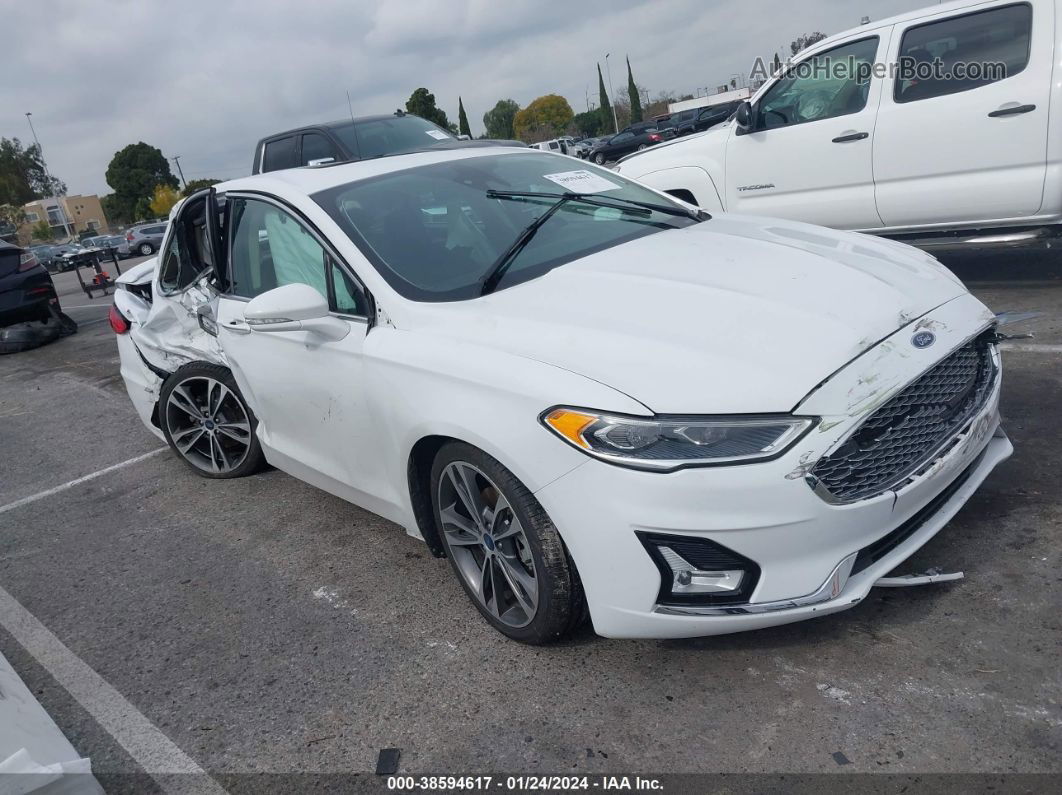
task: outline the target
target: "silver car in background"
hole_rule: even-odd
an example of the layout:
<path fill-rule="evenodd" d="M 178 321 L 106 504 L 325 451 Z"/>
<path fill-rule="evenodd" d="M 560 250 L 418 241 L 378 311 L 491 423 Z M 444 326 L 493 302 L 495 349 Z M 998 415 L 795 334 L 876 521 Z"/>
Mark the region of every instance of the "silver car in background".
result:
<path fill-rule="evenodd" d="M 167 223 L 163 222 L 154 222 L 156 223 L 142 224 L 131 228 L 126 232 L 125 239 L 126 251 L 120 253 L 127 253 L 131 256 L 149 256 L 159 249 L 166 231 Z"/>

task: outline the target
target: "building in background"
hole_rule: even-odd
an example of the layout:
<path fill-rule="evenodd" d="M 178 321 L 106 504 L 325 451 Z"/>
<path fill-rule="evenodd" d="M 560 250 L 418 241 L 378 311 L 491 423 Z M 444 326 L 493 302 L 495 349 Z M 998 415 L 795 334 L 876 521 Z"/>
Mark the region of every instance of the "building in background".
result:
<path fill-rule="evenodd" d="M 71 237 L 75 238 L 82 232 L 92 230 L 102 233 L 108 231 L 109 225 L 98 195 L 70 195 L 56 198 L 44 198 L 26 204 L 22 207 L 26 215 L 26 222 L 19 231 L 20 238 L 31 235 L 31 229 L 42 220 L 46 220 L 51 228 L 53 240 L 64 240 Z"/>

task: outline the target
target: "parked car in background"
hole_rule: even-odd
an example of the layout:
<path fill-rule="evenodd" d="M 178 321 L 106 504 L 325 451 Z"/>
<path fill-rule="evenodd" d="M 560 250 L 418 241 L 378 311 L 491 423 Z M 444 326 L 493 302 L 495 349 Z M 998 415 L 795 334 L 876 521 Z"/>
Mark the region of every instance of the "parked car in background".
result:
<path fill-rule="evenodd" d="M 62 244 L 33 246 L 31 249 L 42 265 L 51 273 L 65 272 L 73 267 L 69 259 L 70 255 L 76 254 L 84 250 L 80 243 L 66 243 Z"/>
<path fill-rule="evenodd" d="M 697 109 L 693 111 L 684 111 L 683 114 L 692 113 L 689 117 L 684 118 L 673 125 L 676 136 L 682 136 L 706 130 L 729 119 L 743 102 L 738 100 Z"/>
<path fill-rule="evenodd" d="M 126 248 L 130 256 L 148 256 L 156 252 L 161 244 L 167 227 L 167 223 L 151 223 L 132 227 L 125 234 Z"/>
<path fill-rule="evenodd" d="M 569 154 L 584 159 L 586 159 L 595 146 L 606 139 L 608 137 L 592 137 L 585 138 L 575 142 L 569 149 Z"/>
<path fill-rule="evenodd" d="M 54 267 L 57 267 L 56 258 L 56 250 L 54 246 L 48 245 L 37 245 L 29 247 L 28 251 L 34 254 L 39 262 L 51 273 Z"/>
<path fill-rule="evenodd" d="M 623 160 L 618 172 L 707 209 L 781 217 L 890 237 L 932 249 L 1058 245 L 1062 225 L 1062 0 L 1030 0 L 1022 3 L 994 2 L 954 2 L 867 24 L 824 40 L 800 54 L 790 70 L 767 81 L 728 123 Z"/>
<path fill-rule="evenodd" d="M 390 115 L 369 116 L 307 126 L 271 135 L 260 140 L 256 148 L 252 168 L 253 174 L 303 166 L 352 161 L 427 149 L 469 148 L 505 146 L 526 147 L 520 141 L 484 139 L 460 140 L 438 125 L 414 115 L 399 111 Z"/>
<path fill-rule="evenodd" d="M 653 127 L 648 127 L 637 131 L 625 130 L 607 139 L 595 146 L 587 157 L 600 165 L 617 159 L 632 152 L 646 149 L 665 140 L 665 134 Z"/>
<path fill-rule="evenodd" d="M 81 243 L 87 248 L 99 251 L 103 256 L 109 256 L 112 250 L 120 257 L 130 256 L 128 246 L 128 242 L 124 236 L 120 235 L 107 235 L 92 238 Z M 123 254 L 122 248 L 126 249 Z"/>
<path fill-rule="evenodd" d="M 177 208 L 161 255 L 122 275 L 110 316 L 129 397 L 142 421 L 190 470 L 206 478 L 244 477 L 268 464 L 398 523 L 449 563 L 472 604 L 492 627 L 519 641 L 544 644 L 570 634 L 590 615 L 595 632 L 610 637 L 684 637 L 742 631 L 818 617 L 857 606 L 880 580 L 938 533 L 1012 448 L 999 423 L 1000 368 L 995 316 L 934 258 L 909 246 L 782 220 L 707 214 L 599 167 L 543 151 L 428 151 L 381 160 L 238 179 L 195 194 Z M 412 575 L 388 584 L 432 598 L 423 579 Z M 910 620 L 940 620 L 914 608 Z"/>
<path fill-rule="evenodd" d="M 528 145 L 532 148 L 543 151 L 552 152 L 558 154 L 570 154 L 569 150 L 569 146 L 566 140 L 558 138 L 539 142 Z"/>

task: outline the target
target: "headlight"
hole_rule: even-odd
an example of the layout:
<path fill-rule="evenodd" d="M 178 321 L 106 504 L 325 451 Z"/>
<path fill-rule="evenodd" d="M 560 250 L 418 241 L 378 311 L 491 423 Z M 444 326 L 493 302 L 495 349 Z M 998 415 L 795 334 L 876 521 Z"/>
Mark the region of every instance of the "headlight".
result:
<path fill-rule="evenodd" d="M 600 413 L 582 409 L 559 407 L 547 411 L 540 418 L 544 425 L 570 444 L 592 456 L 624 465 L 653 470 L 672 470 L 680 467 L 746 463 L 774 458 L 782 453 L 815 424 L 815 418 L 783 416 L 711 417 L 662 417 L 645 419 Z"/>

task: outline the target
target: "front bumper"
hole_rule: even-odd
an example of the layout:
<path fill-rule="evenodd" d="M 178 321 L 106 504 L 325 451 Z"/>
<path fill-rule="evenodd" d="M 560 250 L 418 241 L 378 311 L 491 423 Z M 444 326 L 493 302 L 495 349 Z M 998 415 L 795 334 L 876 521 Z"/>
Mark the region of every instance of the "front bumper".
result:
<path fill-rule="evenodd" d="M 957 435 L 955 444 L 921 474 L 895 490 L 850 504 L 833 504 L 819 497 L 804 479 L 809 468 L 851 432 L 883 394 L 869 401 L 855 387 L 866 382 L 868 367 L 899 389 L 940 358 L 906 353 L 885 359 L 880 345 L 838 373 L 802 405 L 823 418 L 819 426 L 784 455 L 773 461 L 741 466 L 689 469 L 666 474 L 626 469 L 592 459 L 535 494 L 556 523 L 579 570 L 596 632 L 607 637 L 687 637 L 735 632 L 789 623 L 850 608 L 865 598 L 876 581 L 927 543 L 958 511 L 997 464 L 1011 455 L 1013 448 L 999 426 L 999 377 L 983 405 Z M 746 603 L 703 606 L 660 605 L 661 573 L 637 537 L 640 532 L 708 539 L 758 564 L 760 576 Z M 965 313 L 965 322 L 957 322 L 970 303 L 960 299 L 962 305 L 936 310 L 938 334 L 950 350 L 978 331 L 985 319 L 984 312 Z M 823 410 L 830 404 L 842 406 L 837 412 Z M 888 372 L 890 362 L 897 362 L 898 372 Z M 884 342 L 885 353 L 896 343 Z M 844 405 L 857 407 L 846 415 Z"/>

